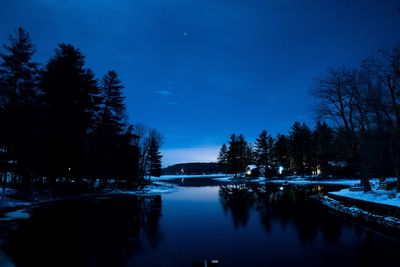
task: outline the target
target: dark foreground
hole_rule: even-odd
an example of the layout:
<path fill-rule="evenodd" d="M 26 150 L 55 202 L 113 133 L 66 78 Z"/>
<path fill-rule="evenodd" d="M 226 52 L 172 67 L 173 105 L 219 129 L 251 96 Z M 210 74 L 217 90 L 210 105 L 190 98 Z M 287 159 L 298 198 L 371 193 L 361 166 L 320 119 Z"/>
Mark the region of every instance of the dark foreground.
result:
<path fill-rule="evenodd" d="M 400 242 L 369 230 L 359 224 L 340 217 L 306 196 L 325 189 L 318 187 L 288 187 L 257 185 L 233 185 L 223 186 L 214 184 L 206 186 L 198 186 L 180 187 L 177 192 L 160 196 L 140 198 L 132 196 L 110 197 L 99 197 L 71 200 L 51 205 L 46 205 L 31 211 L 31 218 L 14 222 L 1 223 L 2 239 L 2 248 L 15 266 L 192 266 L 192 262 L 198 260 L 219 260 L 219 266 L 382 266 L 395 262 L 400 248 Z"/>

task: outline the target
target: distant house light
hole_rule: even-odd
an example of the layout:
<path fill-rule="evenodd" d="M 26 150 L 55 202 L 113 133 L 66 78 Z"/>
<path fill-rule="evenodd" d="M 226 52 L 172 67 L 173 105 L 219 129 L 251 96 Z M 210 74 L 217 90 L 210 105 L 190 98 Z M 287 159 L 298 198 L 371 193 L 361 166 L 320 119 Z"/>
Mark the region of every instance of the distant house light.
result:
<path fill-rule="evenodd" d="M 246 173 L 247 175 L 251 175 L 253 170 L 257 169 L 257 166 L 253 164 L 252 165 L 248 165 L 246 169 Z"/>
<path fill-rule="evenodd" d="M 284 169 L 283 166 L 280 166 L 278 170 L 278 173 L 281 175 L 282 174 Z"/>

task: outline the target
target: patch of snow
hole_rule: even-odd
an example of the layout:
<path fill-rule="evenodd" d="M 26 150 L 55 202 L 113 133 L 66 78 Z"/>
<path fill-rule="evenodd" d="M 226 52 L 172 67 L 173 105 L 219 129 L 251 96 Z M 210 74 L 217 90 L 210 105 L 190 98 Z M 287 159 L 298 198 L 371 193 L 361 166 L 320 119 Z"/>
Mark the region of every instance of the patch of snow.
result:
<path fill-rule="evenodd" d="M 140 196 L 143 195 L 156 195 L 169 193 L 176 192 L 177 190 L 177 188 L 170 185 L 167 185 L 158 184 L 154 185 L 148 185 L 143 188 L 143 189 L 131 191 L 119 191 L 117 192 L 121 194 L 136 195 Z"/>
<path fill-rule="evenodd" d="M 159 177 L 151 177 L 152 182 L 153 181 L 166 180 L 181 179 L 200 178 L 212 178 L 225 177 L 225 174 L 211 174 L 193 175 L 188 175 L 182 174 L 184 175 L 163 175 Z"/>
<path fill-rule="evenodd" d="M 226 177 L 214 178 L 212 179 L 218 181 L 227 182 L 231 181 L 235 178 L 231 176 L 224 176 Z"/>
<path fill-rule="evenodd" d="M 253 164 L 250 165 L 249 166 L 248 164 L 247 169 L 252 170 L 257 169 L 257 166 Z"/>
<path fill-rule="evenodd" d="M 259 177 L 255 179 L 254 178 L 250 179 L 246 178 L 239 178 L 239 179 L 232 176 L 228 176 L 224 177 L 218 178 L 213 178 L 213 180 L 224 182 L 233 182 L 237 181 L 246 182 L 265 182 L 266 180 L 266 178 L 264 177 Z"/>
<path fill-rule="evenodd" d="M 12 211 L 4 213 L 3 218 L 0 218 L 0 221 L 4 221 L 20 219 L 26 219 L 30 218 L 30 214 L 28 213 L 24 210 L 18 210 L 16 211 Z"/>
<path fill-rule="evenodd" d="M 344 197 L 352 198 L 353 199 L 365 201 L 374 203 L 390 205 L 391 206 L 395 206 L 400 208 L 400 199 L 397 194 L 395 190 L 388 191 L 382 190 L 370 191 L 365 193 L 362 191 L 351 191 L 348 189 L 344 189 L 337 192 L 330 192 L 330 194 L 339 196 Z"/>
<path fill-rule="evenodd" d="M 352 186 L 361 182 L 360 181 L 359 179 L 334 179 L 308 180 L 307 178 L 297 177 L 290 177 L 292 178 L 285 179 L 273 180 L 267 182 L 276 183 L 287 183 L 297 185 L 322 184 Z M 370 179 L 370 182 L 373 186 L 379 183 L 379 179 L 375 178 L 374 179 Z M 386 181 L 388 182 L 392 182 L 396 180 L 396 178 L 387 178 Z"/>
<path fill-rule="evenodd" d="M 339 201 L 333 199 L 326 196 L 321 198 L 323 204 L 328 207 L 335 210 L 346 214 L 351 216 L 355 218 L 361 218 L 366 221 L 373 221 L 383 226 L 392 227 L 396 228 L 400 227 L 400 219 L 393 217 L 374 214 L 356 207 L 352 206 L 350 207 L 343 204 Z"/>

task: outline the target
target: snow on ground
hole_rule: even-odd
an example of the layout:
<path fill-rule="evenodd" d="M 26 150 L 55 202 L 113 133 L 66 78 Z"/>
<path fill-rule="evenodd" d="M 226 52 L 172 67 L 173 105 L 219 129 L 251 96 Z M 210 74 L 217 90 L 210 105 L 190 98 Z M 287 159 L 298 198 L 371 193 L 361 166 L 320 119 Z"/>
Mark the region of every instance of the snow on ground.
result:
<path fill-rule="evenodd" d="M 250 179 L 240 179 L 230 176 L 224 176 L 226 177 L 214 178 L 212 179 L 214 180 L 224 182 L 240 181 L 249 182 L 263 182 L 267 179 L 265 177 L 261 177 Z"/>
<path fill-rule="evenodd" d="M 400 193 L 396 193 L 396 191 L 394 190 L 387 191 L 383 190 L 378 190 L 370 191 L 365 193 L 362 191 L 351 191 L 348 189 L 344 189 L 337 192 L 330 192 L 330 194 L 354 199 L 359 200 L 375 203 L 382 204 L 399 207 L 400 209 Z"/>
<path fill-rule="evenodd" d="M 225 182 L 229 182 L 234 180 L 235 178 L 231 176 L 223 176 L 225 177 L 213 178 L 213 180 Z"/>
<path fill-rule="evenodd" d="M 20 219 L 26 219 L 30 218 L 30 214 L 28 213 L 24 210 L 15 210 L 17 211 L 12 211 L 4 213 L 0 219 L 0 221 L 4 221 Z"/>
<path fill-rule="evenodd" d="M 132 191 L 117 191 L 117 193 L 133 195 L 141 195 L 139 196 L 146 195 L 154 195 L 170 193 L 178 191 L 177 190 L 177 188 L 173 186 L 158 182 L 159 183 L 154 183 L 154 185 L 149 185 L 145 186 L 141 189 Z"/>
<path fill-rule="evenodd" d="M 307 178 L 297 177 L 292 177 L 285 179 L 272 180 L 268 180 L 264 177 L 260 177 L 256 179 L 243 179 L 243 181 L 249 182 L 270 183 L 275 183 L 279 184 L 286 183 L 296 185 L 303 185 L 322 184 L 343 185 L 348 186 L 352 186 L 360 182 L 360 180 L 350 179 L 335 179 L 313 180 L 308 180 Z M 237 180 L 236 179 L 236 178 L 229 176 L 226 177 L 214 178 L 214 180 L 221 181 L 229 182 Z"/>
<path fill-rule="evenodd" d="M 322 203 L 326 206 L 337 211 L 344 213 L 351 216 L 355 218 L 362 218 L 367 221 L 371 221 L 371 220 L 383 226 L 393 227 L 397 228 L 400 227 L 400 219 L 393 217 L 374 214 L 353 206 L 350 207 L 343 204 L 339 201 L 333 199 L 326 196 L 325 196 L 323 197 L 322 198 Z"/>
<path fill-rule="evenodd" d="M 319 184 L 326 184 L 337 185 L 352 186 L 360 183 L 360 179 L 324 179 L 308 180 L 307 178 L 297 177 L 292 177 L 289 179 L 271 180 L 267 182 L 276 183 L 287 183 L 297 185 Z M 370 179 L 371 184 L 377 184 L 380 180 L 376 178 L 377 179 Z M 396 180 L 396 178 L 387 178 L 386 181 L 388 182 L 392 182 Z"/>
<path fill-rule="evenodd" d="M 71 199 L 75 198 L 92 196 L 99 197 L 103 196 L 106 197 L 110 195 L 117 194 L 123 194 L 143 196 L 150 195 L 148 196 L 170 193 L 177 191 L 177 188 L 169 184 L 163 183 L 159 181 L 152 184 L 154 185 L 147 185 L 142 188 L 135 190 L 128 191 L 126 190 L 113 190 L 106 192 L 98 194 L 86 194 L 75 196 L 68 196 L 50 199 L 46 198 L 36 200 L 32 202 L 25 201 L 21 201 L 13 198 L 8 197 L 4 195 L 0 197 L 0 210 L 5 209 L 9 210 L 14 208 L 16 211 L 0 214 L 0 221 L 16 219 L 23 219 L 28 218 L 29 214 L 20 210 L 16 210 L 19 208 L 25 208 L 29 206 L 46 203 L 54 201 L 64 200 Z"/>
<path fill-rule="evenodd" d="M 151 180 L 154 181 L 169 180 L 178 179 L 182 179 L 199 178 L 213 178 L 224 177 L 227 175 L 223 174 L 211 174 L 193 175 L 188 175 L 182 174 L 184 175 L 163 175 L 159 177 L 151 177 Z"/>

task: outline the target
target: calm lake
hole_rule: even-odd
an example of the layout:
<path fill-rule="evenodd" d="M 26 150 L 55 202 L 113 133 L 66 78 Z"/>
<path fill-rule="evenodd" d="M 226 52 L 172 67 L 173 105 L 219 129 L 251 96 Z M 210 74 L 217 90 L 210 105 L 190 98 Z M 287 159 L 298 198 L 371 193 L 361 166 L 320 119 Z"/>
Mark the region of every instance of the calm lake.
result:
<path fill-rule="evenodd" d="M 195 260 L 219 260 L 219 266 L 381 266 L 397 261 L 400 243 L 370 230 L 345 218 L 341 218 L 307 196 L 327 189 L 320 186 L 300 187 L 273 185 L 240 184 L 230 185 L 193 183 L 178 185 L 178 191 L 158 196 L 140 198 L 133 196 L 87 198 L 79 200 L 73 200 L 33 209 L 29 219 L 19 220 L 12 229 L 8 229 L 6 241 L 3 245 L 6 254 L 16 266 L 186 266 L 190 267 Z"/>

